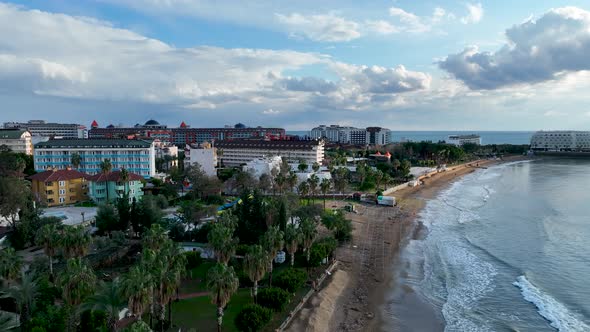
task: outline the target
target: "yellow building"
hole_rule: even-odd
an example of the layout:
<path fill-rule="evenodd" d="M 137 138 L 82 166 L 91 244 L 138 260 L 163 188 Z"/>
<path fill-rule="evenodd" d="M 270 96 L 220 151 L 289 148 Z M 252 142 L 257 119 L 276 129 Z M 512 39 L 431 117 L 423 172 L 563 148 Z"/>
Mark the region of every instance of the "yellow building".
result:
<path fill-rule="evenodd" d="M 36 201 L 42 205 L 50 207 L 55 206 L 73 204 L 89 200 L 88 193 L 88 185 L 87 181 L 88 175 L 72 169 L 68 168 L 63 170 L 50 170 L 33 175 L 29 178 L 32 182 L 32 191 Z"/>

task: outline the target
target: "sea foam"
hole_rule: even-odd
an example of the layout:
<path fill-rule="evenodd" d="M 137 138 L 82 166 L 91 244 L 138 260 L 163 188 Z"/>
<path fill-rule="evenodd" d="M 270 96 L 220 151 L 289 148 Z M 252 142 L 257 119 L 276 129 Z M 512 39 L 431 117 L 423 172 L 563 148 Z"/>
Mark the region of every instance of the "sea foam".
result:
<path fill-rule="evenodd" d="M 534 304 L 537 308 L 540 315 L 550 322 L 550 325 L 557 329 L 558 331 L 571 332 L 585 332 L 590 331 L 590 326 L 585 323 L 574 313 L 567 309 L 565 305 L 564 305 L 535 286 L 524 276 L 519 276 L 513 284 L 519 288 L 525 300 Z"/>

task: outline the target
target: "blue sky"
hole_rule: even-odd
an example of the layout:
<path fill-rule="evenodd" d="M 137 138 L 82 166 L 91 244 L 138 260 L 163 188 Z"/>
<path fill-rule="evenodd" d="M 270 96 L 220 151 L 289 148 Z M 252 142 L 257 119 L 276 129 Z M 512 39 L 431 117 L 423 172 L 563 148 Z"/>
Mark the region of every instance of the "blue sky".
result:
<path fill-rule="evenodd" d="M 3 105 L 0 121 L 21 121 L 29 118 L 90 123 L 94 118 L 101 124 L 134 124 L 152 118 L 174 126 L 184 120 L 194 126 L 218 126 L 240 122 L 250 125 L 280 126 L 293 130 L 305 130 L 319 124 L 334 123 L 359 126 L 380 125 L 396 130 L 497 130 L 590 129 L 589 89 L 590 75 L 590 6 L 587 1 L 387 1 L 322 0 L 281 1 L 177 0 L 68 0 L 0 1 L 0 101 Z"/>

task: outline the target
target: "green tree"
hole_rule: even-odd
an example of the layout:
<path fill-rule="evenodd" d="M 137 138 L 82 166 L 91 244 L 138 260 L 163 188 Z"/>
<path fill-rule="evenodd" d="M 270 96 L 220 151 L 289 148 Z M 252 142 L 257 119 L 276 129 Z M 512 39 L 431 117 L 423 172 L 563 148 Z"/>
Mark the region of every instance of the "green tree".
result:
<path fill-rule="evenodd" d="M 209 244 L 214 252 L 216 258 L 219 263 L 226 265 L 234 254 L 238 243 L 238 239 L 233 238 L 234 229 L 222 223 L 214 223 L 208 235 L 208 240 Z"/>
<path fill-rule="evenodd" d="M 123 183 L 124 187 L 124 195 L 120 198 L 127 197 L 128 197 L 129 191 L 129 184 L 130 174 L 127 169 L 123 168 L 122 167 L 120 174 L 120 179 Z"/>
<path fill-rule="evenodd" d="M 286 183 L 291 193 L 297 184 L 298 180 L 296 173 L 291 171 L 286 178 Z"/>
<path fill-rule="evenodd" d="M 68 310 L 68 331 L 75 331 L 78 318 L 78 316 L 76 308 L 89 296 L 93 293 L 97 280 L 93 270 L 79 258 L 72 258 L 67 261 L 66 267 L 58 279 L 58 283 L 62 290 L 62 297 L 66 304 L 72 309 Z"/>
<path fill-rule="evenodd" d="M 233 267 L 229 267 L 223 264 L 218 263 L 209 270 L 207 276 L 207 286 L 210 292 L 210 296 L 213 304 L 217 306 L 217 330 L 220 332 L 223 321 L 224 309 L 229 302 L 232 296 L 238 290 L 239 281 L 234 271 Z"/>
<path fill-rule="evenodd" d="M 103 204 L 98 207 L 97 214 L 95 218 L 96 227 L 98 228 L 98 235 L 108 234 L 116 230 L 120 230 L 122 229 L 120 220 L 117 211 L 113 205 L 106 203 L 108 204 Z M 119 199 L 117 202 L 117 207 L 119 207 Z"/>
<path fill-rule="evenodd" d="M 248 251 L 244 258 L 244 272 L 248 275 L 249 279 L 253 282 L 252 295 L 256 303 L 258 291 L 258 283 L 264 276 L 267 270 L 268 264 L 268 255 L 266 251 L 259 245 L 250 246 Z"/>
<path fill-rule="evenodd" d="M 293 224 L 289 224 L 286 228 L 285 235 L 285 246 L 287 251 L 290 255 L 290 265 L 294 267 L 294 261 L 295 255 L 302 240 L 302 235 L 299 229 Z"/>
<path fill-rule="evenodd" d="M 317 173 L 320 169 L 320 164 L 316 162 L 315 161 L 312 165 L 312 168 L 313 172 Z"/>
<path fill-rule="evenodd" d="M 300 226 L 301 231 L 303 248 L 304 252 L 306 252 L 306 259 L 309 263 L 310 255 L 310 249 L 314 241 L 317 234 L 317 228 L 315 222 L 309 219 L 305 219 L 301 221 Z"/>
<path fill-rule="evenodd" d="M 305 162 L 305 161 L 302 160 L 298 165 L 298 170 L 303 173 L 304 172 L 306 172 L 308 168 L 308 166 Z"/>
<path fill-rule="evenodd" d="M 153 286 L 146 267 L 141 265 L 137 266 L 132 266 L 129 270 L 123 277 L 121 283 L 121 292 L 123 297 L 127 299 L 127 306 L 133 316 L 137 317 L 140 320 L 150 302 Z"/>
<path fill-rule="evenodd" d="M 320 192 L 322 193 L 323 199 L 324 209 L 326 209 L 326 197 L 331 187 L 331 182 L 329 179 L 325 178 L 321 180 L 320 187 Z"/>
<path fill-rule="evenodd" d="M 373 174 L 373 175 L 377 189 L 378 190 L 380 190 L 381 186 L 382 183 L 385 175 L 382 171 L 378 170 Z"/>
<path fill-rule="evenodd" d="M 297 190 L 300 197 L 301 198 L 307 197 L 309 195 L 310 189 L 309 183 L 307 181 L 303 181 L 305 182 L 302 182 L 298 185 Z"/>
<path fill-rule="evenodd" d="M 407 160 L 403 160 L 400 167 L 401 176 L 404 178 L 408 178 L 408 177 L 410 174 L 411 165 L 410 161 Z"/>
<path fill-rule="evenodd" d="M 20 276 L 23 265 L 23 260 L 21 256 L 17 254 L 15 250 L 11 247 L 7 247 L 7 248 L 0 250 L 0 277 L 5 283 L 9 284 Z"/>
<path fill-rule="evenodd" d="M 125 307 L 126 303 L 121 293 L 121 284 L 118 278 L 109 283 L 103 281 L 99 281 L 98 288 L 95 294 L 91 295 L 84 300 L 79 309 L 79 313 L 86 311 L 95 311 L 104 312 L 107 320 L 107 324 L 109 331 L 116 331 L 116 323 L 119 319 L 119 312 Z"/>
<path fill-rule="evenodd" d="M 78 258 L 82 257 L 86 255 L 91 241 L 91 237 L 82 226 L 66 226 L 63 231 L 59 242 L 59 246 L 65 258 Z"/>
<path fill-rule="evenodd" d="M 37 231 L 35 243 L 40 246 L 43 246 L 44 252 L 49 260 L 49 264 L 50 274 L 53 279 L 53 259 L 60 245 L 60 231 L 54 223 L 45 225 Z"/>
<path fill-rule="evenodd" d="M 255 304 L 251 304 L 246 306 L 239 312 L 234 321 L 237 329 L 241 332 L 257 332 L 261 330 L 271 320 L 272 316 L 272 312 L 271 310 Z"/>
<path fill-rule="evenodd" d="M 76 152 L 74 152 L 71 156 L 71 163 L 74 168 L 79 169 L 82 160 L 80 154 Z"/>
<path fill-rule="evenodd" d="M 318 186 L 320 181 L 316 174 L 312 174 L 310 178 L 307 181 L 309 185 L 309 191 L 312 197 L 312 201 L 313 199 L 313 198 L 317 193 Z"/>
<path fill-rule="evenodd" d="M 267 253 L 268 264 L 269 270 L 269 285 L 272 285 L 273 263 L 276 256 L 278 252 L 283 248 L 284 244 L 283 232 L 276 226 L 272 226 L 265 232 L 261 240 L 262 245 L 264 249 Z"/>
<path fill-rule="evenodd" d="M 17 318 L 12 314 L 4 311 L 0 311 L 0 331 L 10 331 L 14 330 L 20 326 L 20 325 Z"/>
<path fill-rule="evenodd" d="M 32 312 L 35 310 L 35 302 L 36 298 L 39 293 L 39 288 L 37 283 L 32 274 L 26 274 L 23 272 L 19 283 L 11 286 L 5 291 L 2 297 L 14 299 L 20 314 L 20 321 L 21 325 L 25 325 L 29 323 Z"/>
<path fill-rule="evenodd" d="M 340 167 L 340 168 L 335 169 L 332 175 L 336 191 L 340 192 L 341 193 L 345 190 L 349 182 L 349 178 L 350 176 L 348 168 L 344 167 Z"/>
<path fill-rule="evenodd" d="M 104 175 L 108 175 L 112 170 L 113 167 L 111 162 L 110 159 L 105 159 L 100 163 L 99 167 Z M 109 202 L 109 194 L 108 181 L 105 182 L 106 188 L 106 201 Z"/>

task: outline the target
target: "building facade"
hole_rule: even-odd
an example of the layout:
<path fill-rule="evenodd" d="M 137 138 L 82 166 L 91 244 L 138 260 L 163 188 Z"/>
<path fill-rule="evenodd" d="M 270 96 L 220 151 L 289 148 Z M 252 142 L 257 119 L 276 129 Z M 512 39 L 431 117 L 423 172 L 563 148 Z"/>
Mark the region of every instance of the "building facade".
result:
<path fill-rule="evenodd" d="M 324 142 L 321 140 L 297 141 L 275 140 L 237 140 L 235 141 L 225 141 L 217 142 L 216 145 L 220 152 L 220 160 L 222 165 L 227 167 L 240 166 L 246 164 L 255 159 L 262 159 L 274 156 L 286 158 L 289 163 L 298 163 L 302 160 L 309 165 L 316 163 L 321 164 L 324 159 Z"/>
<path fill-rule="evenodd" d="M 95 203 L 100 204 L 108 202 L 113 202 L 127 194 L 129 198 L 130 204 L 134 200 L 139 201 L 143 196 L 143 185 L 142 181 L 144 178 L 140 175 L 132 173 L 128 173 L 127 180 L 124 179 L 121 171 L 114 171 L 107 173 L 101 173 L 88 177 L 89 187 L 89 196 Z"/>
<path fill-rule="evenodd" d="M 80 157 L 80 164 L 78 170 L 90 175 L 94 175 L 101 172 L 100 165 L 104 160 L 109 159 L 112 165 L 112 170 L 122 169 L 126 169 L 130 172 L 140 175 L 145 178 L 153 177 L 156 173 L 155 166 L 155 149 L 153 141 L 139 140 L 111 139 L 54 139 L 46 142 L 37 143 L 35 146 L 34 161 L 34 167 L 37 172 L 41 172 L 49 169 L 65 169 L 72 165 L 72 156 L 77 153 Z"/>
<path fill-rule="evenodd" d="M 178 159 L 178 147 L 168 142 L 163 142 L 158 139 L 154 141 L 156 161 L 160 160 L 162 169 L 166 171 L 170 170 L 171 167 L 177 167 L 179 162 Z"/>
<path fill-rule="evenodd" d="M 590 131 L 540 131 L 535 133 L 534 133 L 531 139 L 531 150 L 535 151 L 570 152 L 590 152 Z"/>
<path fill-rule="evenodd" d="M 24 153 L 28 155 L 33 155 L 33 147 L 32 140 L 30 132 L 25 130 L 11 129 L 2 129 L 0 132 L 0 147 L 4 146 L 12 151 L 16 153 Z"/>
<path fill-rule="evenodd" d="M 216 176 L 217 172 L 218 160 L 217 149 L 210 144 L 206 142 L 199 145 L 194 144 L 190 145 L 186 145 L 185 150 L 185 154 L 184 165 L 186 169 L 192 165 L 199 164 L 202 170 L 209 176 Z"/>
<path fill-rule="evenodd" d="M 100 128 L 95 120 L 92 124 L 89 133 L 89 138 L 120 138 L 132 136 L 156 139 L 174 144 L 181 147 L 187 144 L 197 144 L 222 140 L 246 139 L 253 138 L 282 139 L 286 138 L 286 130 L 279 128 L 247 127 L 241 124 L 219 128 L 191 128 L 183 122 L 176 128 L 169 128 L 165 125 L 160 124 L 154 120 L 149 120 L 143 125 L 138 124 L 133 127 L 117 127 L 110 125 L 105 128 Z"/>
<path fill-rule="evenodd" d="M 8 122 L 4 123 L 4 129 L 15 129 L 28 130 L 32 136 L 50 137 L 69 138 L 87 138 L 88 134 L 85 126 L 80 124 L 49 123 L 43 120 L 31 120 L 25 123 L 17 122 Z"/>
<path fill-rule="evenodd" d="M 459 146 L 466 144 L 472 144 L 481 145 L 481 137 L 478 135 L 473 135 L 451 135 L 448 137 L 448 141 L 447 143 Z"/>
<path fill-rule="evenodd" d="M 340 125 L 331 125 L 329 126 L 321 125 L 312 129 L 310 133 L 311 138 L 316 139 L 324 139 L 329 142 L 342 144 L 365 145 L 385 145 L 391 143 L 391 133 L 389 129 L 378 127 L 369 127 L 364 129 L 360 128 L 339 126 Z"/>
<path fill-rule="evenodd" d="M 278 172 L 280 168 L 283 159 L 279 156 L 273 156 L 266 158 L 260 158 L 254 159 L 248 162 L 244 165 L 242 169 L 243 171 L 251 173 L 255 178 L 259 178 L 263 174 L 271 175 L 273 171 Z"/>
<path fill-rule="evenodd" d="M 41 206 L 53 207 L 54 206 L 74 204 L 80 202 L 89 201 L 88 190 L 88 184 L 87 180 L 90 176 L 68 167 L 67 169 L 59 170 L 54 169 L 35 174 L 29 177 L 31 181 L 31 187 L 34 198 Z"/>

